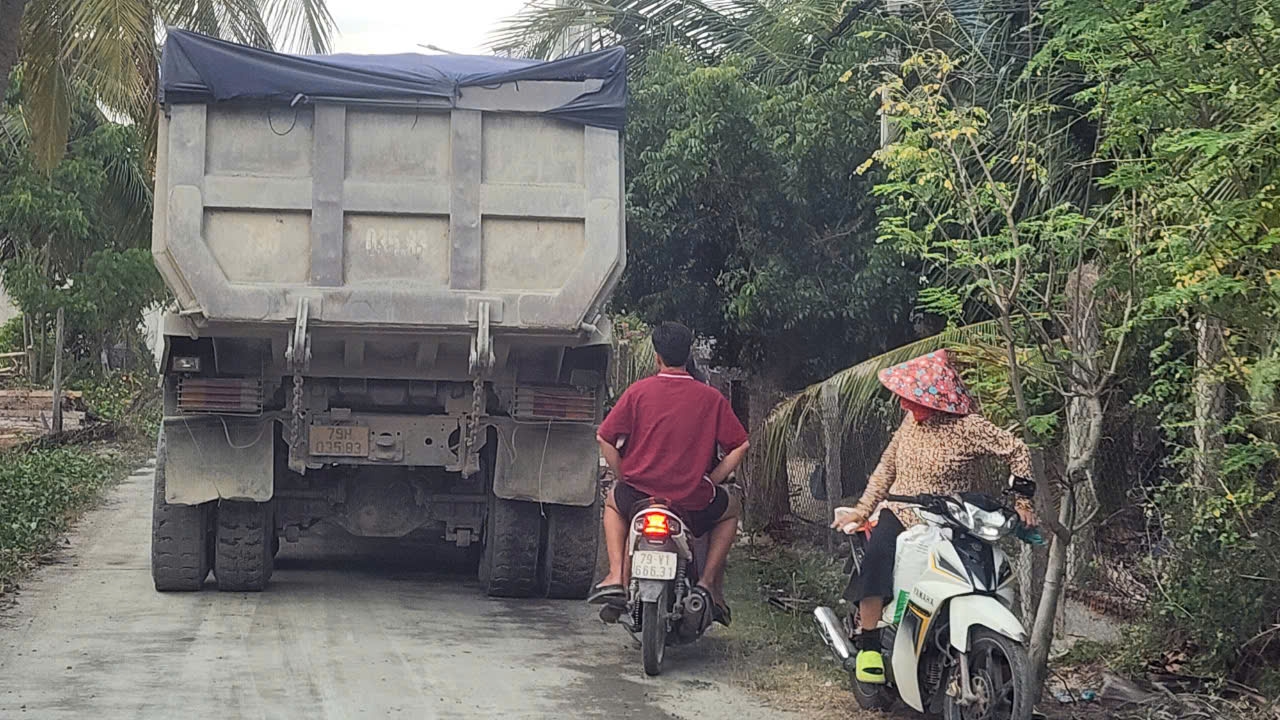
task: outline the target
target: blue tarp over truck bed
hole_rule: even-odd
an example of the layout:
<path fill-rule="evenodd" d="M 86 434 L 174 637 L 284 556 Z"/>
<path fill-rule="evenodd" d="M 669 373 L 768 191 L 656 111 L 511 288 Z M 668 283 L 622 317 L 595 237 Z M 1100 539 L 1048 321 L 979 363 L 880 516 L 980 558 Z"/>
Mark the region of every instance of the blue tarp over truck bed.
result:
<path fill-rule="evenodd" d="M 184 30 L 169 29 L 161 64 L 161 103 L 205 103 L 249 100 L 291 102 L 313 99 L 352 100 L 430 100 L 451 102 L 471 87 L 485 87 L 525 81 L 601 81 L 599 88 L 582 94 L 565 104 L 542 114 L 572 122 L 621 131 L 625 121 L 626 83 L 626 54 L 622 47 L 552 61 L 461 55 L 396 54 L 392 55 L 287 55 L 228 42 Z"/>

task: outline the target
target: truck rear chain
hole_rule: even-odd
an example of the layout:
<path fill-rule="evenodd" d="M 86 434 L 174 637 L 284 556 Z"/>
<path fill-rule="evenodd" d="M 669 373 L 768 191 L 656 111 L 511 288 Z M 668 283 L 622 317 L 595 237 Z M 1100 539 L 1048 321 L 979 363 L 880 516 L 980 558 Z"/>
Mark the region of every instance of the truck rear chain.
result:
<path fill-rule="evenodd" d="M 463 475 L 470 476 L 479 470 L 479 463 L 473 463 L 472 459 L 478 451 L 477 443 L 480 418 L 485 410 L 484 381 L 482 375 L 476 374 L 473 378 L 473 392 L 471 410 L 465 430 L 465 442 L 463 462 L 464 466 Z"/>
<path fill-rule="evenodd" d="M 302 406 L 304 401 L 303 386 L 303 377 L 296 373 L 293 377 L 292 406 L 292 413 L 290 429 L 290 446 L 296 455 L 300 446 L 303 416 L 303 410 Z"/>

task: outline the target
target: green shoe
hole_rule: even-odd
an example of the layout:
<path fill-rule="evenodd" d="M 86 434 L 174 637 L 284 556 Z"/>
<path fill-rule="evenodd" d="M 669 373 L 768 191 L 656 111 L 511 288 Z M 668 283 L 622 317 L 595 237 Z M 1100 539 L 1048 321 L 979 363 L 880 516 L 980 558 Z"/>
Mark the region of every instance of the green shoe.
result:
<path fill-rule="evenodd" d="M 886 683 L 884 661 L 882 654 L 878 651 L 864 650 L 857 654 L 855 676 L 858 681 L 865 684 L 874 684 L 878 685 Z"/>

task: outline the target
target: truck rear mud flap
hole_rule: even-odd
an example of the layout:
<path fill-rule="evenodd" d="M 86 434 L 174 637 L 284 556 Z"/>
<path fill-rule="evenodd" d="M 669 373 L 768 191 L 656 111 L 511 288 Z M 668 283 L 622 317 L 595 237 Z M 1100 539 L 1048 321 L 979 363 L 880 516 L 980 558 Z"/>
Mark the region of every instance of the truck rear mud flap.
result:
<path fill-rule="evenodd" d="M 211 416 L 192 416 L 164 419 L 167 450 L 165 461 L 165 502 L 178 505 L 194 505 L 220 499 L 265 502 L 273 496 L 274 436 L 273 421 L 261 418 L 242 418 Z"/>

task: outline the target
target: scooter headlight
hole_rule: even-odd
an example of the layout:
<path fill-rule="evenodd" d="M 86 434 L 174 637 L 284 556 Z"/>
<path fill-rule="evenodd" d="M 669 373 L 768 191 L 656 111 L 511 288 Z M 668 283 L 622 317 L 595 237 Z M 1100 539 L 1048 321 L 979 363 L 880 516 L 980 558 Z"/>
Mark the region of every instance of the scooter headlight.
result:
<path fill-rule="evenodd" d="M 999 540 L 1012 532 L 1015 526 L 1014 520 L 1006 512 L 999 510 L 986 510 L 966 502 L 960 507 L 952 507 L 952 518 L 967 529 L 972 535 L 989 542 L 994 542 Z"/>

